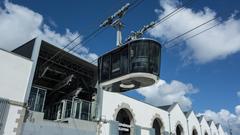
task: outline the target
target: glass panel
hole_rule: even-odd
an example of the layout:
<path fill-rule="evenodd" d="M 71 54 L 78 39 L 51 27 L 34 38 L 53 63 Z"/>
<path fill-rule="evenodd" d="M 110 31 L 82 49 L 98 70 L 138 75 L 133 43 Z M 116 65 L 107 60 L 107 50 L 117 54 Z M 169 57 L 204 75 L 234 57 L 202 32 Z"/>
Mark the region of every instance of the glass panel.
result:
<path fill-rule="evenodd" d="M 111 70 L 112 68 L 111 74 L 111 78 L 114 78 L 120 75 L 120 53 L 118 52 L 119 53 L 114 53 L 112 56 L 112 67 Z"/>
<path fill-rule="evenodd" d="M 71 112 L 72 102 L 71 101 L 67 101 L 66 105 L 65 118 L 69 118 L 71 116 Z"/>
<path fill-rule="evenodd" d="M 37 98 L 36 104 L 35 111 L 42 112 L 43 110 L 44 101 L 45 95 L 45 90 L 39 89 L 38 90 L 38 94 L 36 100 Z"/>
<path fill-rule="evenodd" d="M 155 56 L 159 54 L 156 53 L 156 48 L 157 50 L 156 45 L 155 47 L 153 43 L 150 43 L 150 50 L 148 50 L 152 52 L 151 54 L 150 52 L 149 63 L 149 72 L 151 73 L 155 72 L 158 67 L 157 68 L 157 64 L 158 62 L 156 60 L 157 56 Z"/>
<path fill-rule="evenodd" d="M 121 73 L 122 75 L 128 73 L 128 65 L 129 67 L 128 60 L 128 48 L 127 47 L 121 51 Z"/>
<path fill-rule="evenodd" d="M 54 115 L 58 114 L 57 115 L 58 118 L 56 119 L 61 119 L 62 117 L 63 103 L 59 103 L 61 104 L 57 104 L 55 108 Z M 56 117 L 57 116 L 54 116 L 54 120 Z M 55 112 L 56 112 L 56 113 L 55 114 Z"/>
<path fill-rule="evenodd" d="M 131 71 L 134 72 L 148 72 L 148 66 L 149 52 L 148 43 L 147 45 L 146 41 L 140 41 L 132 43 L 131 48 Z"/>
<path fill-rule="evenodd" d="M 79 119 L 80 109 L 80 103 L 81 102 L 77 103 L 76 112 L 75 118 Z"/>
<path fill-rule="evenodd" d="M 149 51 L 152 53 L 150 53 L 149 62 L 149 72 L 155 74 L 155 75 L 159 75 L 159 65 L 160 61 L 159 60 L 160 56 L 159 51 L 160 53 L 160 47 L 159 45 L 155 43 L 150 41 L 150 47 Z"/>
<path fill-rule="evenodd" d="M 45 96 L 46 90 L 34 87 L 32 87 L 30 94 L 28 103 L 29 103 L 30 110 L 41 112 L 43 111 Z"/>
<path fill-rule="evenodd" d="M 81 119 L 85 120 L 89 120 L 91 110 L 90 109 L 90 103 L 88 102 L 83 101 L 82 104 L 81 118 Z"/>
<path fill-rule="evenodd" d="M 30 94 L 29 101 L 28 101 L 30 109 L 30 110 L 34 110 L 35 103 L 37 95 L 37 90 L 38 92 L 37 88 L 32 87 Z"/>
<path fill-rule="evenodd" d="M 101 71 L 102 69 L 101 77 L 101 81 L 104 81 L 109 79 L 110 67 L 110 55 L 106 56 L 105 55 L 102 59 L 102 68 Z"/>

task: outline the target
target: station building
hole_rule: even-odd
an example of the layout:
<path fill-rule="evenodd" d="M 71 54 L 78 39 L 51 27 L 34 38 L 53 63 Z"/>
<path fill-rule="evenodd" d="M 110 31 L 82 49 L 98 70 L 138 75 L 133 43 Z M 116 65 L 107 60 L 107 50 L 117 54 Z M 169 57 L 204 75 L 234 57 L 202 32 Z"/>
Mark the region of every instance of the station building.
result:
<path fill-rule="evenodd" d="M 195 111 L 183 112 L 177 103 L 165 106 L 154 106 L 123 95 L 121 92 L 131 89 L 151 85 L 158 79 L 159 71 L 159 64 L 154 63 L 160 60 L 151 56 L 158 54 L 150 53 L 144 49 L 157 50 L 155 41 L 149 40 L 136 41 L 129 43 L 129 46 L 118 49 L 99 58 L 97 66 L 82 59 L 76 55 L 72 54 L 38 38 L 30 41 L 10 52 L 0 49 L 0 131 L 0 135 L 225 135 L 221 125 L 212 121 L 208 121 L 202 116 L 196 116 Z M 130 67 L 126 66 L 126 62 L 132 64 Z M 53 58 L 54 55 L 60 52 L 60 55 Z M 142 44 L 145 46 L 138 46 L 135 44 Z M 127 62 L 125 58 L 131 58 Z M 126 79 L 129 75 L 131 79 Z M 103 85 L 98 85 L 100 81 Z M 118 79 L 114 78 L 119 75 Z M 146 78 L 142 78 L 143 74 Z"/>

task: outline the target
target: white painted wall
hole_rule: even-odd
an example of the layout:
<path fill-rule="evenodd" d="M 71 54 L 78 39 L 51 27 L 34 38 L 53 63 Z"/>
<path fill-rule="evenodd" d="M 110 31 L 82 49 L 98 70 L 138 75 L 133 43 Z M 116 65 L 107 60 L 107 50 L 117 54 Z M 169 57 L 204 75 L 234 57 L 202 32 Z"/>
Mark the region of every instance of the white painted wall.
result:
<path fill-rule="evenodd" d="M 168 112 L 145 103 L 136 100 L 118 93 L 109 92 L 107 91 L 103 91 L 102 117 L 104 119 L 107 121 L 111 120 L 115 120 L 115 118 L 117 111 L 121 109 L 120 108 L 122 104 L 128 104 L 133 114 L 132 114 L 135 120 L 135 125 L 137 125 L 146 128 L 152 128 L 152 124 L 154 116 L 159 115 L 162 122 L 163 122 L 165 133 L 164 135 L 169 134 L 170 128 L 171 125 L 171 132 L 176 135 L 176 126 L 180 123 L 184 131 L 184 135 L 192 135 L 193 128 L 197 129 L 198 135 L 202 135 L 206 132 L 210 135 L 223 135 L 219 133 L 214 123 L 211 126 L 211 132 L 209 126 L 205 118 L 203 117 L 199 124 L 199 121 L 193 111 L 191 113 L 188 118 L 188 126 L 187 123 L 187 119 L 185 115 L 182 111 L 179 105 L 177 104 Z M 101 131 L 101 135 L 109 135 L 109 131 L 110 127 L 108 122 L 104 123 L 101 123 L 100 130 Z M 149 135 L 149 131 L 144 129 L 141 130 L 141 135 Z M 170 127 L 169 124 L 168 113 L 170 113 Z M 189 125 L 189 129 L 188 131 L 188 127 Z M 219 131 L 222 132 L 224 131 Z"/>
<path fill-rule="evenodd" d="M 140 126 L 143 127 L 152 128 L 152 121 L 155 115 L 158 114 L 164 125 L 164 127 L 165 131 L 169 132 L 169 129 L 168 112 L 165 111 L 150 105 L 136 100 L 123 95 L 118 93 L 114 93 L 105 91 L 103 91 L 103 99 L 102 112 L 102 116 L 104 119 L 111 120 L 115 120 L 114 115 L 116 109 L 123 103 L 125 103 L 129 105 L 133 112 L 134 118 L 136 121 L 136 123 L 135 124 Z M 109 127 L 107 123 L 105 124 L 103 124 L 101 130 L 103 135 L 108 134 L 109 132 Z M 142 134 L 147 134 L 149 133 L 145 130 L 142 130 Z"/>
<path fill-rule="evenodd" d="M 20 56 L 5 51 L 0 49 L 0 76 L 0 95 L 1 97 L 20 102 L 23 102 L 27 88 L 28 83 L 32 66 L 32 61 L 28 59 L 26 59 Z"/>
<path fill-rule="evenodd" d="M 4 131 L 4 135 L 16 135 L 16 132 L 14 132 L 14 128 L 17 128 L 18 124 L 16 123 L 16 119 L 19 118 L 20 118 L 20 114 L 17 113 L 19 109 L 20 111 L 22 108 L 22 107 L 10 105 L 9 112 L 6 123 Z"/>
<path fill-rule="evenodd" d="M 198 134 L 199 135 L 201 135 L 201 131 L 199 122 L 194 112 L 192 110 L 191 112 L 187 119 L 188 119 L 189 130 L 189 134 L 192 135 L 193 130 L 196 129 L 196 130 Z"/>
<path fill-rule="evenodd" d="M 179 105 L 177 104 L 170 112 L 171 129 L 171 132 L 176 134 L 176 128 L 178 123 L 180 123 L 183 129 L 183 133 L 184 131 L 183 135 L 187 135 L 188 134 L 187 125 L 187 120 Z"/>
<path fill-rule="evenodd" d="M 225 133 L 221 125 L 219 125 L 218 130 L 219 135 L 225 135 Z"/>
<path fill-rule="evenodd" d="M 25 96 L 32 66 L 32 61 L 30 60 L 17 55 L 0 49 L 0 97 L 11 100 L 16 102 L 23 103 L 24 101 Z M 17 128 L 18 124 L 17 126 L 16 119 L 20 119 L 20 113 L 19 115 L 18 111 L 23 109 L 22 107 L 14 105 L 11 104 L 9 110 L 4 132 L 4 135 L 15 135 L 14 128 Z"/>
<path fill-rule="evenodd" d="M 200 122 L 201 127 L 202 135 L 205 135 L 205 131 L 208 135 L 211 135 L 210 128 L 205 118 L 204 119 L 204 116 Z"/>
<path fill-rule="evenodd" d="M 210 127 L 211 135 L 218 135 L 218 130 L 214 122 L 212 120 Z"/>

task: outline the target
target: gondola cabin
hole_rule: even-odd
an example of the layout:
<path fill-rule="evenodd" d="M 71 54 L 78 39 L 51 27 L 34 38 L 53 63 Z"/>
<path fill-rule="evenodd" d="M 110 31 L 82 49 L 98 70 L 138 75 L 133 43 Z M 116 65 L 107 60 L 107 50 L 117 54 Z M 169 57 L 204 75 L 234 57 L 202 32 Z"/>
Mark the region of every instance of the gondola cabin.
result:
<path fill-rule="evenodd" d="M 128 90 L 133 89 L 149 86 L 154 84 L 158 79 L 160 72 L 160 67 L 161 45 L 157 41 L 150 39 L 138 39 L 136 40 L 130 41 L 122 46 L 115 49 L 105 54 L 98 59 L 98 79 L 101 86 L 106 88 L 110 88 L 109 91 L 118 92 L 123 92 Z"/>

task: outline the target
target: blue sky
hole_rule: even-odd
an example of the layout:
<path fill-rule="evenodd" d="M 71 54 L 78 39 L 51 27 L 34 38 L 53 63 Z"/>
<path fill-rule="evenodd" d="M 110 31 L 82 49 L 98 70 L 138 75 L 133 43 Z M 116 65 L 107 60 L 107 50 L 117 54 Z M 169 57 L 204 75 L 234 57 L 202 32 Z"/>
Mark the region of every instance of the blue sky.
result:
<path fill-rule="evenodd" d="M 191 100 L 193 109 L 197 112 L 203 112 L 210 109 L 215 112 L 219 112 L 222 108 L 228 110 L 232 113 L 236 111 L 235 107 L 240 104 L 240 97 L 237 96 L 237 92 L 240 91 L 240 61 L 240 54 L 238 50 L 223 57 L 219 58 L 215 57 L 209 61 L 205 62 L 193 62 L 200 57 L 196 57 L 190 62 L 181 56 L 187 45 L 184 41 L 181 45 L 171 49 L 163 49 L 162 53 L 161 74 L 160 78 L 170 84 L 172 80 L 176 80 L 185 84 L 191 84 L 194 88 L 196 92 L 186 92 L 186 96 Z M 131 3 L 134 0 L 90 0 L 86 1 L 66 0 L 59 1 L 39 0 L 29 1 L 31 0 L 12 0 L 11 2 L 27 8 L 39 14 L 44 18 L 40 25 L 46 24 L 49 28 L 48 29 L 60 34 L 61 35 L 66 35 L 66 28 L 70 30 L 73 33 L 78 33 L 84 37 L 96 29 L 101 22 L 117 10 L 127 2 Z M 126 25 L 123 31 L 123 40 L 129 35 L 132 30 L 137 30 L 142 26 L 154 20 L 157 20 L 161 13 L 157 13 L 155 9 L 159 10 L 164 9 L 160 4 L 159 0 L 144 0 L 139 6 L 132 10 L 124 17 L 123 22 Z M 207 1 L 194 0 L 194 2 L 186 8 L 191 9 L 193 13 L 202 12 L 206 6 L 219 16 L 223 22 L 229 19 L 228 17 L 235 12 L 239 10 L 240 1 L 215 0 Z M 98 54 L 96 55 L 101 55 L 115 47 L 116 34 L 114 28 L 108 28 L 84 46 L 90 52 Z M 150 32 L 145 35 L 145 37 L 153 37 L 161 43 L 165 40 L 162 37 Z M 144 100 L 144 97 L 135 91 L 133 91 L 127 94 L 140 100 Z M 239 16 L 235 15 L 234 19 L 239 22 Z M 4 7 L 4 0 L 0 4 L 3 9 Z M 210 37 L 209 41 L 214 45 L 215 38 L 212 42 Z M 222 47 L 220 46 L 215 48 L 217 50 Z M 168 33 L 168 31 L 159 31 L 164 32 Z M 167 23 L 166 27 L 170 27 Z"/>
<path fill-rule="evenodd" d="M 239 104 L 239 99 L 236 94 L 240 89 L 240 79 L 239 81 L 240 73 L 240 63 L 238 62 L 240 58 L 240 54 L 235 54 L 223 60 L 218 60 L 205 64 L 192 64 L 183 66 L 183 62 L 179 57 L 178 50 L 170 49 L 172 50 L 163 50 L 161 69 L 161 78 L 169 82 L 172 80 L 179 80 L 183 82 L 192 84 L 199 89 L 199 93 L 191 95 L 194 110 L 201 112 L 207 109 L 211 109 L 215 111 L 225 108 L 233 112 L 236 105 Z M 39 0 L 33 1 L 20 0 L 14 1 L 13 2 L 27 7 L 43 15 L 45 23 L 49 24 L 52 28 L 61 33 L 65 33 L 65 28 L 68 28 L 73 31 L 77 31 L 84 36 L 95 30 L 102 20 L 113 13 L 126 3 L 133 1 L 121 0 L 116 0 L 94 1 L 96 0 L 80 1 L 71 0 L 65 1 L 57 1 L 59 2 Z M 126 26 L 123 32 L 123 36 L 126 38 L 130 31 L 135 30 L 152 21 L 157 19 L 157 16 L 153 9 L 160 9 L 159 0 L 153 0 L 151 1 L 144 1 L 136 8 L 128 13 L 123 20 Z M 110 27 L 86 45 L 91 51 L 100 55 L 107 51 L 108 51 L 115 47 L 115 30 Z M 223 0 L 219 1 L 198 1 L 196 0 L 190 7 L 195 10 L 201 10 L 206 6 L 219 12 L 223 10 L 228 11 L 229 14 L 235 10 L 239 10 L 239 5 L 235 2 L 228 2 Z"/>
<path fill-rule="evenodd" d="M 191 64 L 183 67 L 183 61 L 179 57 L 176 50 L 170 49 L 172 50 L 163 50 L 161 69 L 161 78 L 168 81 L 175 80 L 179 80 L 183 82 L 190 83 L 199 89 L 198 93 L 191 96 L 193 100 L 193 109 L 199 112 L 207 109 L 211 109 L 217 111 L 220 109 L 225 108 L 234 111 L 235 105 L 239 103 L 239 99 L 236 94 L 240 89 L 240 84 L 239 80 L 240 72 L 240 63 L 236 62 L 240 60 L 240 54 L 233 55 L 223 60 L 219 60 L 205 64 Z M 71 0 L 54 2 L 56 1 L 46 1 L 40 0 L 32 1 L 20 0 L 14 1 L 11 2 L 25 6 L 43 15 L 45 23 L 49 24 L 52 28 L 61 33 L 65 33 L 65 28 L 68 28 L 73 31 L 77 31 L 84 36 L 96 29 L 102 20 L 113 13 L 126 3 L 132 1 L 122 0 L 115 0 L 97 1 L 93 0 L 85 1 L 79 1 Z M 139 29 L 142 26 L 152 21 L 157 19 L 157 16 L 153 9 L 160 9 L 159 0 L 155 0 L 153 1 L 144 1 L 136 8 L 128 13 L 123 20 L 126 26 L 123 32 L 123 36 L 126 37 L 130 31 Z M 99 55 L 115 47 L 115 29 L 109 28 L 103 32 L 85 46 Z M 223 10 L 230 11 L 229 14 L 235 10 L 239 10 L 238 4 L 235 2 L 228 2 L 223 0 L 221 1 L 195 1 L 190 7 L 195 10 L 200 10 L 207 6 L 219 12 Z"/>

